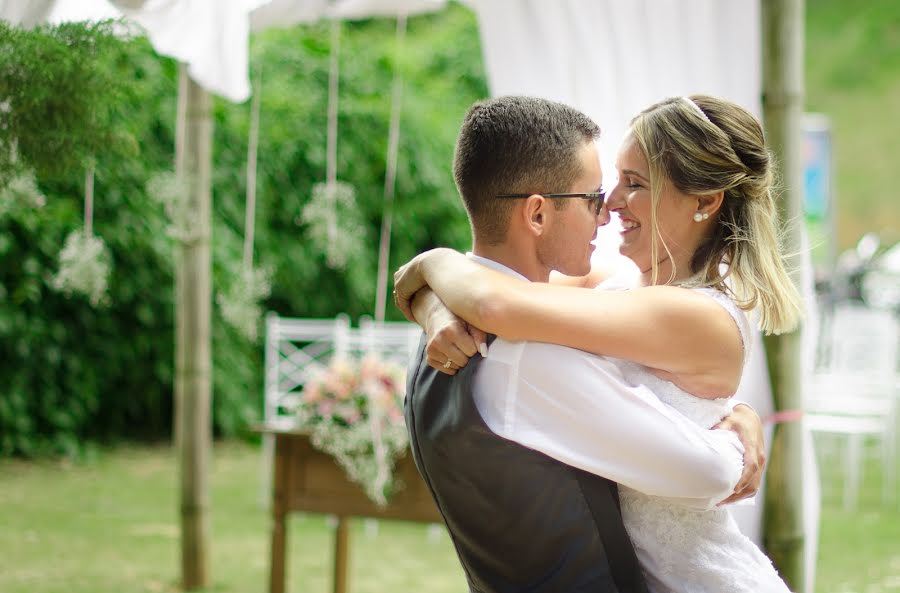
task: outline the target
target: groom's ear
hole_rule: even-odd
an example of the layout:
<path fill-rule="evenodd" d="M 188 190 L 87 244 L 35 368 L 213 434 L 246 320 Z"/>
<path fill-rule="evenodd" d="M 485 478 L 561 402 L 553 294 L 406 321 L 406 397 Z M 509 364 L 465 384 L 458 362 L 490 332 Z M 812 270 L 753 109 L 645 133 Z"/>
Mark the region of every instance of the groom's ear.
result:
<path fill-rule="evenodd" d="M 548 211 L 549 200 L 538 194 L 535 194 L 525 199 L 521 214 L 526 227 L 531 234 L 538 236 L 542 235 L 545 231 L 549 222 L 549 216 L 551 216 Z"/>

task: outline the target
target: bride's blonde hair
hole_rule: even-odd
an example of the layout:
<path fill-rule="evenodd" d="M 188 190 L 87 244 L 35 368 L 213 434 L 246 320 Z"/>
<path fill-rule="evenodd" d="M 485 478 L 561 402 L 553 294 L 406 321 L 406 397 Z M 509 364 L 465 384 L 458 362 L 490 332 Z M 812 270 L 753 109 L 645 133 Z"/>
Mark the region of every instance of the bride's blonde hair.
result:
<path fill-rule="evenodd" d="M 709 236 L 699 245 L 690 262 L 693 285 L 714 287 L 729 293 L 743 310 L 759 309 L 760 327 L 765 333 L 782 333 L 796 328 L 802 313 L 802 300 L 785 267 L 777 223 L 777 210 L 772 191 L 774 172 L 761 125 L 753 115 L 734 103 L 708 96 L 695 95 L 668 99 L 646 109 L 631 121 L 631 131 L 648 163 L 651 189 L 651 259 L 653 284 L 658 281 L 659 243 L 671 257 L 668 247 L 659 235 L 657 217 L 662 188 L 667 180 L 685 194 L 708 195 L 724 192 L 724 198 Z"/>

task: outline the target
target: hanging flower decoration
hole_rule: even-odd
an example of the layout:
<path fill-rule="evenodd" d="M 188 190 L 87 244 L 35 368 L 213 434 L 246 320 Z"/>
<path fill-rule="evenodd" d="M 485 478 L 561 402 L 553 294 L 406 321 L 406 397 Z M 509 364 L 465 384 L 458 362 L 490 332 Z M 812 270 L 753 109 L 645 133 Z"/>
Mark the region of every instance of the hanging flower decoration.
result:
<path fill-rule="evenodd" d="M 311 199 L 303 209 L 301 218 L 308 226 L 309 237 L 314 246 L 325 253 L 327 265 L 333 269 L 345 270 L 349 260 L 360 255 L 365 243 L 364 236 L 365 230 L 356 201 L 354 188 L 349 184 L 338 181 L 328 183 L 318 183 L 313 186 Z"/>
<path fill-rule="evenodd" d="M 52 287 L 66 295 L 80 294 L 86 297 L 93 306 L 106 306 L 109 301 L 107 292 L 108 280 L 111 270 L 111 258 L 108 248 L 99 237 L 87 234 L 80 229 L 69 234 L 59 257 L 60 261 L 59 271 L 52 280 Z"/>
<path fill-rule="evenodd" d="M 0 188 L 0 215 L 4 215 L 22 208 L 42 208 L 46 203 L 46 197 L 39 191 L 33 171 L 27 171 L 19 174 L 10 179 L 9 183 Z"/>
<path fill-rule="evenodd" d="M 386 505 L 389 497 L 400 488 L 393 476 L 393 467 L 409 445 L 402 408 L 405 391 L 405 370 L 400 366 L 370 354 L 361 359 L 337 360 L 306 384 L 297 401 L 294 411 L 298 427 L 309 430 L 312 445 L 333 456 L 351 480 L 361 485 L 369 498 L 379 505 Z"/>
<path fill-rule="evenodd" d="M 229 276 L 234 280 L 227 290 L 219 294 L 217 298 L 223 317 L 227 323 L 233 327 L 249 340 L 253 342 L 257 341 L 260 320 L 262 315 L 261 301 L 269 296 L 271 288 L 271 271 L 267 269 L 243 269 Z"/>
<path fill-rule="evenodd" d="M 147 189 L 148 195 L 159 203 L 162 204 L 169 219 L 169 226 L 167 234 L 177 240 L 184 242 L 192 240 L 194 231 L 187 215 L 186 200 L 182 198 L 187 194 L 189 187 L 187 180 L 180 177 L 173 172 L 164 172 L 155 175 L 147 182 Z"/>

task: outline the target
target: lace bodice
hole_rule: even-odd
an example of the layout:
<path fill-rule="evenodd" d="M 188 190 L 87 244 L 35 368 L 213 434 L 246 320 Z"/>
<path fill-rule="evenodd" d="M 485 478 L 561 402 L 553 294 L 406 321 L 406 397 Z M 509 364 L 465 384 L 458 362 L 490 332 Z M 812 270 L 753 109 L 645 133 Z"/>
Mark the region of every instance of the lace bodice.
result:
<path fill-rule="evenodd" d="M 624 521 L 644 570 L 650 591 L 657 593 L 788 593 L 788 589 L 776 573 L 769 560 L 754 543 L 744 536 L 726 509 L 718 507 L 707 511 L 690 510 L 678 505 L 677 501 L 651 496 L 620 486 L 620 497 Z M 628 361 L 618 361 L 627 382 L 644 383 L 663 401 L 699 425 L 709 429 L 730 412 L 731 405 L 728 398 L 707 400 L 696 397 L 684 391 L 671 382 L 657 377 L 647 367 Z M 750 327 L 746 316 L 727 295 L 713 289 L 694 289 L 709 296 L 729 312 L 739 328 L 744 346 L 746 363 L 750 338 Z"/>

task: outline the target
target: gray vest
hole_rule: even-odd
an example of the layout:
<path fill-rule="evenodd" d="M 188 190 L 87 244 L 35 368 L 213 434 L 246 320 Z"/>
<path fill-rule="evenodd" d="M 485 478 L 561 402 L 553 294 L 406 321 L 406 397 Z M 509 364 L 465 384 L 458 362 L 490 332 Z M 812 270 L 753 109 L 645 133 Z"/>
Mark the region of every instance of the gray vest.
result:
<path fill-rule="evenodd" d="M 405 411 L 412 453 L 420 473 L 428 485 L 450 533 L 472 593 L 647 593 L 633 548 L 622 523 L 616 483 L 566 465 L 547 456 L 496 435 L 487 427 L 477 410 L 472 395 L 473 376 L 481 358 L 478 354 L 454 376 L 447 376 L 429 367 L 423 355 L 424 339 L 409 372 Z"/>

